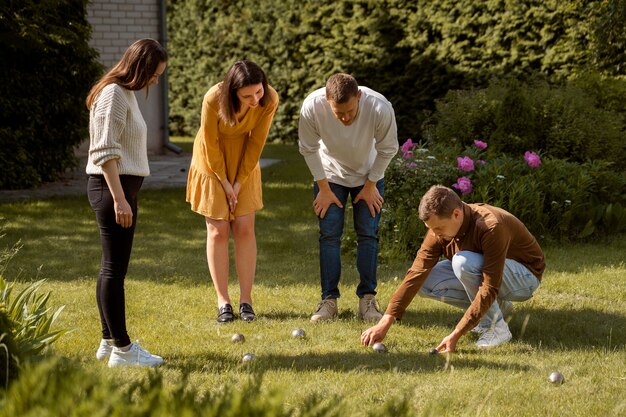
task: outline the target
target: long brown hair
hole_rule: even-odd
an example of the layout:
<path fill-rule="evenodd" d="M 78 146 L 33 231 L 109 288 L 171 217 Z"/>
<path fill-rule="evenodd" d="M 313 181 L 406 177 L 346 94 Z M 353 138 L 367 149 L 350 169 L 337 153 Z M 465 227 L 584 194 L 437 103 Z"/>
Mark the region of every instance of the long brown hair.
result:
<path fill-rule="evenodd" d="M 128 47 L 120 61 L 94 84 L 89 93 L 86 102 L 87 108 L 90 109 L 93 102 L 103 89 L 109 84 L 115 83 L 126 89 L 135 91 L 140 90 L 147 86 L 150 80 L 154 75 L 160 63 L 167 62 L 168 56 L 165 48 L 153 39 L 146 38 L 137 41 Z"/>
<path fill-rule="evenodd" d="M 241 103 L 237 95 L 237 90 L 250 85 L 263 84 L 264 94 L 258 103 L 264 107 L 268 93 L 268 81 L 266 76 L 262 69 L 254 62 L 248 60 L 236 61 L 230 68 L 219 87 L 219 116 L 232 127 L 236 121 L 236 114 L 241 110 Z"/>

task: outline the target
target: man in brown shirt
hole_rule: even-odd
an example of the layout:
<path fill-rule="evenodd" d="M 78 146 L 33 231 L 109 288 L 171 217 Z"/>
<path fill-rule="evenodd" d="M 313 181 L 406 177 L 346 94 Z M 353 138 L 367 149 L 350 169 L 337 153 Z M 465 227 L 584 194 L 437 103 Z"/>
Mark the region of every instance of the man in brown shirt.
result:
<path fill-rule="evenodd" d="M 394 294 L 384 315 L 377 324 L 362 333 L 361 344 L 368 345 L 382 341 L 390 327 L 396 320 L 400 320 L 408 306 L 418 292 L 423 296 L 439 300 L 467 310 L 454 331 L 437 346 L 437 351 L 454 351 L 459 338 L 471 330 L 481 335 L 476 345 L 483 347 L 495 346 L 510 340 L 512 336 L 504 318 L 512 309 L 511 301 L 524 301 L 529 299 L 538 287 L 545 267 L 544 255 L 537 241 L 518 218 L 502 209 L 484 204 L 464 204 L 454 191 L 441 185 L 435 185 L 429 189 L 420 202 L 419 215 L 429 229 L 413 263 L 400 286 Z M 439 261 L 442 256 L 447 259 Z"/>

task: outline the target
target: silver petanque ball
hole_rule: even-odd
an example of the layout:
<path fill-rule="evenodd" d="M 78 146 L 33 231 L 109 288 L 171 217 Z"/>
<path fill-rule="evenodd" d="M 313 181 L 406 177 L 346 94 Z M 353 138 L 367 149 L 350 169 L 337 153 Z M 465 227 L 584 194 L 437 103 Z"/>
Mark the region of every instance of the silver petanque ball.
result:
<path fill-rule="evenodd" d="M 244 363 L 252 361 L 254 359 L 255 355 L 251 353 L 245 353 L 242 358 L 242 362 L 244 362 Z"/>
<path fill-rule="evenodd" d="M 560 372 L 556 371 L 550 374 L 548 379 L 552 384 L 559 385 L 563 384 L 565 382 L 565 378 L 564 377 Z"/>
<path fill-rule="evenodd" d="M 234 333 L 231 339 L 232 343 L 242 343 L 246 340 L 245 339 L 244 335 L 239 333 Z"/>
<path fill-rule="evenodd" d="M 373 350 L 380 353 L 384 353 L 387 352 L 387 348 L 386 347 L 383 343 L 377 342 L 378 343 L 374 343 L 374 344 L 372 347 Z"/>
<path fill-rule="evenodd" d="M 306 335 L 305 331 L 303 329 L 299 329 L 299 328 L 292 331 L 292 337 L 297 338 L 304 338 Z"/>

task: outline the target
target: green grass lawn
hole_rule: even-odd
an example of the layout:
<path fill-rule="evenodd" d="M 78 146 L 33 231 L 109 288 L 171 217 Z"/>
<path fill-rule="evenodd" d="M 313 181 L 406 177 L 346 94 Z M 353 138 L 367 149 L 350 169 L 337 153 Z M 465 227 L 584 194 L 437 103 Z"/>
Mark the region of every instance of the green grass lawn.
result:
<path fill-rule="evenodd" d="M 317 223 L 311 208 L 312 195 L 310 174 L 295 146 L 267 145 L 264 156 L 282 161 L 263 170 L 265 208 L 257 214 L 258 268 L 253 300 L 259 319 L 252 323 L 217 324 L 215 295 L 206 266 L 204 220 L 185 204 L 184 189 L 142 190 L 134 250 L 126 282 L 128 327 L 131 337 L 167 360 L 161 371 L 172 384 L 188 374 L 189 382 L 201 392 L 214 392 L 227 386 L 236 387 L 262 375 L 262 393 L 281 391 L 288 407 L 296 407 L 315 393 L 324 404 L 338 404 L 344 416 L 382 415 L 384 404 L 406 399 L 416 415 L 581 416 L 626 415 L 626 352 L 626 240 L 622 237 L 605 243 L 546 246 L 547 268 L 542 284 L 532 300 L 516 305 L 510 325 L 514 338 L 512 343 L 486 351 L 475 348 L 476 335 L 462 337 L 455 355 L 430 356 L 427 352 L 451 331 L 463 312 L 437 302 L 415 298 L 401 325 L 394 325 L 385 342 L 390 352 L 382 355 L 359 345 L 359 335 L 367 326 L 356 319 L 356 273 L 353 259 L 346 255 L 339 302 L 340 318 L 334 322 L 314 325 L 308 320 L 320 296 L 317 248 Z M 22 248 L 3 273 L 5 279 L 23 281 L 46 278 L 45 289 L 52 291 L 51 306 L 66 305 L 58 325 L 75 329 L 53 345 L 56 354 L 73 359 L 91 372 L 129 384 L 146 376 L 146 369 L 109 369 L 94 358 L 100 337 L 95 295 L 95 282 L 100 259 L 99 239 L 95 220 L 85 195 L 0 205 L 0 217 L 5 218 L 5 236 L 0 242 L 3 247 L 21 240 Z M 379 297 L 384 307 L 410 265 L 408 261 L 387 259 L 379 267 Z M 547 377 L 554 369 L 562 372 L 567 380 L 563 386 L 550 385 Z M 232 266 L 231 296 L 237 307 L 238 289 Z M 229 341 L 234 332 L 244 333 L 247 342 L 235 345 Z M 241 363 L 241 356 L 248 351 L 257 355 L 249 367 Z M 290 336 L 293 329 L 304 328 L 308 336 L 301 341 Z"/>

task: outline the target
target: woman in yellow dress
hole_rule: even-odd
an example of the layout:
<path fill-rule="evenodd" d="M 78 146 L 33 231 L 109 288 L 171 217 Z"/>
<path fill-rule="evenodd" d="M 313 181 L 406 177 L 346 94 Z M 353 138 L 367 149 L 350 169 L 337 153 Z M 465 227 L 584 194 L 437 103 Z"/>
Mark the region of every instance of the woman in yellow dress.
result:
<path fill-rule="evenodd" d="M 186 199 L 193 211 L 205 216 L 207 231 L 207 258 L 209 270 L 217 294 L 218 308 L 217 322 L 222 323 L 233 321 L 235 317 L 228 292 L 229 260 L 228 247 L 229 235 L 232 230 L 235 247 L 235 265 L 240 287 L 240 307 L 239 314 L 242 320 L 251 321 L 255 318 L 252 302 L 252 288 L 255 276 L 257 250 L 254 226 L 255 212 L 263 207 L 259 160 L 279 101 L 277 92 L 268 84 L 266 75 L 258 65 L 244 59 L 233 64 L 222 81 L 209 89 L 203 100 L 200 128 L 195 139 L 186 192 Z"/>

